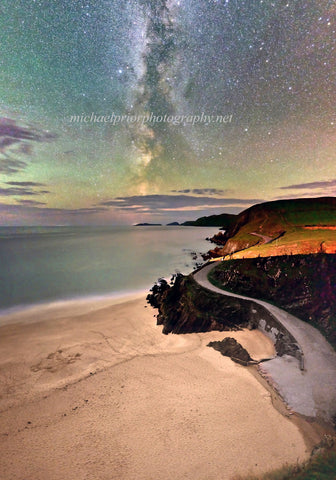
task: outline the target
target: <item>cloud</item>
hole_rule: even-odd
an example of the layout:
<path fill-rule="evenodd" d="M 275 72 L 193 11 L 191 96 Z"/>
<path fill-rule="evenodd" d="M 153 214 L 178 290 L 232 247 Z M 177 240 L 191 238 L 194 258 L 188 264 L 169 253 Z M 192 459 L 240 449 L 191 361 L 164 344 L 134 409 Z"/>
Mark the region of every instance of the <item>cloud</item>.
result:
<path fill-rule="evenodd" d="M 303 198 L 314 198 L 329 197 L 333 197 L 334 195 L 333 191 L 329 192 L 327 192 L 324 190 L 317 190 L 313 192 L 309 191 L 309 192 L 306 191 L 294 194 L 289 193 L 286 195 L 278 195 L 277 197 L 273 197 L 272 200 L 291 200 Z"/>
<path fill-rule="evenodd" d="M 14 138 L 5 137 L 0 139 L 0 150 L 4 150 L 5 148 L 10 146 L 14 144 L 19 142 L 19 140 L 15 138 Z"/>
<path fill-rule="evenodd" d="M 194 189 L 174 190 L 171 191 L 174 193 L 191 193 L 197 195 L 222 195 L 226 194 L 230 191 L 229 190 L 225 190 L 213 188 L 194 188 Z"/>
<path fill-rule="evenodd" d="M 27 143 L 22 143 L 18 149 L 19 153 L 23 153 L 25 155 L 31 155 L 33 153 L 33 149 L 31 145 Z"/>
<path fill-rule="evenodd" d="M 45 184 L 37 182 L 27 181 L 13 181 L 11 182 L 5 182 L 7 185 L 25 187 L 40 187 L 45 186 Z"/>
<path fill-rule="evenodd" d="M 63 213 L 67 215 L 84 215 L 89 214 L 89 215 L 103 212 L 108 211 L 108 208 L 100 207 L 87 207 L 89 208 L 69 209 L 53 209 L 55 214 L 56 213 Z M 52 209 L 48 209 L 49 212 Z"/>
<path fill-rule="evenodd" d="M 13 187 L 0 188 L 0 196 L 31 196 L 36 195 L 47 194 L 51 192 L 47 190 L 43 190 L 35 191 L 31 188 L 27 187 L 15 186 L 11 186 Z M 14 184 L 17 183 L 21 183 L 19 182 L 13 182 Z M 25 182 L 28 183 L 34 183 L 32 182 Z"/>
<path fill-rule="evenodd" d="M 38 130 L 33 128 L 23 127 L 17 125 L 15 120 L 8 118 L 4 117 L 0 117 L 0 142 L 9 142 L 26 140 L 31 141 L 43 142 L 52 140 L 58 137 L 57 135 L 47 131 Z"/>
<path fill-rule="evenodd" d="M 18 215 L 31 214 L 36 214 L 49 217 L 51 214 L 56 216 L 60 215 L 64 217 L 78 215 L 90 215 L 104 212 L 110 209 L 103 207 L 93 207 L 73 209 L 57 208 L 42 207 L 39 205 L 45 205 L 45 203 L 39 202 L 32 200 L 22 200 L 18 200 L 19 204 L 11 205 L 13 204 L 0 203 L 0 214 L 14 214 Z"/>
<path fill-rule="evenodd" d="M 0 173 L 3 173 L 7 175 L 20 172 L 20 171 L 25 169 L 27 165 L 27 163 L 23 161 L 15 159 L 11 159 L 7 158 L 9 159 L 0 159 Z"/>
<path fill-rule="evenodd" d="M 36 142 L 40 143 L 54 141 L 57 137 L 57 135 L 48 131 L 41 130 L 28 126 L 20 126 L 12 119 L 4 117 L 0 117 L 0 173 L 11 174 L 16 173 L 26 168 L 27 163 L 16 158 L 16 156 L 22 154 L 27 156 L 32 154 L 32 147 L 30 142 Z"/>
<path fill-rule="evenodd" d="M 11 187 L 9 188 L 0 188 L 0 196 L 26 196 L 26 195 L 30 196 L 34 195 L 38 195 L 38 192 L 36 192 L 28 188 Z"/>
<path fill-rule="evenodd" d="M 157 212 L 158 210 L 165 211 L 181 209 L 191 209 L 195 210 L 198 207 L 203 209 L 209 207 L 223 208 L 234 205 L 239 206 L 247 206 L 263 201 L 259 199 L 218 198 L 183 195 L 159 195 L 140 195 L 125 197 L 117 197 L 114 199 L 109 201 L 101 202 L 100 205 L 114 207 L 118 209 L 125 210 L 142 211 L 151 212 L 149 211 Z"/>
<path fill-rule="evenodd" d="M 281 190 L 300 189 L 313 189 L 324 188 L 335 187 L 336 185 L 336 179 L 332 179 L 334 180 L 326 181 L 318 181 L 306 183 L 296 184 L 291 185 L 283 187 L 280 187 Z"/>
<path fill-rule="evenodd" d="M 30 200 L 20 199 L 16 201 L 21 205 L 31 206 L 46 205 L 46 203 L 45 202 L 41 202 L 33 200 Z"/>

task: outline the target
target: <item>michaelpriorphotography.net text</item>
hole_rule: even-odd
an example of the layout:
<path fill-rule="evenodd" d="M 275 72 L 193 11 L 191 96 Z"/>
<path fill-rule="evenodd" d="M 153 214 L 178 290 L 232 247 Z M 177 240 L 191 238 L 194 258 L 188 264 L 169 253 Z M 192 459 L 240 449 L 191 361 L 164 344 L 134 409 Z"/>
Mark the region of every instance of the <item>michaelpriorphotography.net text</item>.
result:
<path fill-rule="evenodd" d="M 110 114 L 100 114 L 93 112 L 89 114 L 82 113 L 79 115 L 72 115 L 68 118 L 70 123 L 84 124 L 101 123 L 110 124 L 114 126 L 121 124 L 133 124 L 138 123 L 143 124 L 149 124 L 166 123 L 176 125 L 192 125 L 201 124 L 205 125 L 214 124 L 231 124 L 233 119 L 233 114 L 218 115 L 216 114 L 207 114 L 203 112 L 199 114 L 192 114 L 170 115 L 168 114 L 156 115 L 152 112 L 149 114 L 136 115 L 124 114 L 117 114 L 113 112 Z"/>

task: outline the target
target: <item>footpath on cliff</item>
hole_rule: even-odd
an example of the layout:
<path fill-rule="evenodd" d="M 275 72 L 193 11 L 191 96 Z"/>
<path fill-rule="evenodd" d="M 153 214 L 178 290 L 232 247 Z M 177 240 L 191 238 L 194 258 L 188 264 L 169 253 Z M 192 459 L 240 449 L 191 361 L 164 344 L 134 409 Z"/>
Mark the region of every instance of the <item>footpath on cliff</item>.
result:
<path fill-rule="evenodd" d="M 331 346 L 317 329 L 279 308 L 264 301 L 232 293 L 221 289 L 213 285 L 208 279 L 209 272 L 216 266 L 216 261 L 204 267 L 194 274 L 195 281 L 204 288 L 220 294 L 251 301 L 263 306 L 267 310 L 292 334 L 301 348 L 304 360 L 304 369 L 300 370 L 300 361 L 294 357 L 288 355 L 278 356 L 262 364 L 261 369 L 264 374 L 270 377 L 284 400 L 291 409 L 304 416 L 316 418 L 331 422 L 335 419 L 336 413 L 336 353 Z"/>

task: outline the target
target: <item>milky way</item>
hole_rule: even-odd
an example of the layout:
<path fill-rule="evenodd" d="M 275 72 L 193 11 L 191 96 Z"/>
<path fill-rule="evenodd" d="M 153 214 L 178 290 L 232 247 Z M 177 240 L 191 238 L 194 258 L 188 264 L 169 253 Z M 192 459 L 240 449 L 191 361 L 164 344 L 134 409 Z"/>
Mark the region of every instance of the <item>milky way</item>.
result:
<path fill-rule="evenodd" d="M 130 223 L 135 221 L 182 220 L 215 213 L 236 212 L 258 201 L 305 196 L 335 195 L 336 173 L 335 132 L 336 10 L 335 1 L 155 0 L 140 0 L 36 1 L 3 0 L 0 9 L 0 223 Z M 107 116 L 113 114 L 128 117 L 185 117 L 182 122 L 101 122 L 73 123 L 71 116 Z M 207 116 L 231 118 L 226 122 L 206 121 Z M 186 116 L 203 119 L 193 125 Z"/>

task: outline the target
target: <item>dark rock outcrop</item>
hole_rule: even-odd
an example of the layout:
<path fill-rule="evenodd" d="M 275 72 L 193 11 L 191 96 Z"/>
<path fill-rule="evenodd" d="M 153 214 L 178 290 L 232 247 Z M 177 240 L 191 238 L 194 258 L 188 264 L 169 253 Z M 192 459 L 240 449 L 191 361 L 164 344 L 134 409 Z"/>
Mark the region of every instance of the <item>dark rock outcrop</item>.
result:
<path fill-rule="evenodd" d="M 226 241 L 227 243 L 227 238 L 224 232 L 222 231 L 220 231 L 212 237 L 205 239 L 217 245 L 225 245 Z"/>
<path fill-rule="evenodd" d="M 236 360 L 239 360 L 243 362 L 249 362 L 253 360 L 250 356 L 246 349 L 241 346 L 234 338 L 228 337 L 220 341 L 212 341 L 206 346 L 211 347 L 220 352 L 223 356 L 227 356 Z"/>
<path fill-rule="evenodd" d="M 192 275 L 186 276 L 178 274 L 171 286 L 164 282 L 160 281 L 155 284 L 147 298 L 148 302 L 154 307 L 160 309 L 157 318 L 157 325 L 163 325 L 163 334 L 174 333 L 183 333 L 204 332 L 214 330 L 222 331 L 235 329 L 236 330 L 249 325 L 250 312 L 250 306 L 248 302 L 242 302 L 235 298 L 221 295 L 205 289 L 196 283 Z"/>
<path fill-rule="evenodd" d="M 178 334 L 183 333 L 203 332 L 215 330 L 219 331 L 238 330 L 243 327 L 249 329 L 260 328 L 271 338 L 274 343 L 277 354 L 281 356 L 285 354 L 293 356 L 301 360 L 302 353 L 295 339 L 283 325 L 265 308 L 252 300 L 238 298 L 213 292 L 199 285 L 191 274 L 186 277 L 180 274 L 173 277 L 170 287 L 166 281 L 161 279 L 155 284 L 147 298 L 148 302 L 160 311 L 157 317 L 157 325 L 163 325 L 163 334 L 174 333 Z"/>

